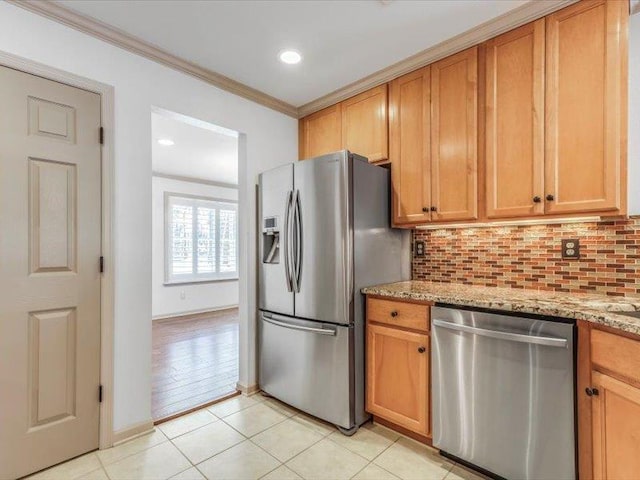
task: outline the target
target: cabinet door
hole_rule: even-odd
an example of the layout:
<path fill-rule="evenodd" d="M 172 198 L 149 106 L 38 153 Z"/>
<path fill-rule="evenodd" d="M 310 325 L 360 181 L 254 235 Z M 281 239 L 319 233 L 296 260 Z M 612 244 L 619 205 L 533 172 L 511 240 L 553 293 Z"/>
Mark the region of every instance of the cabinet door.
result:
<path fill-rule="evenodd" d="M 625 208 L 626 174 L 624 167 L 626 160 L 626 72 L 628 2 L 608 0 L 580 2 L 546 17 L 546 174 L 545 185 L 547 197 L 546 208 L 547 213 L 561 213 L 618 210 Z"/>
<path fill-rule="evenodd" d="M 598 372 L 593 372 L 592 377 L 593 386 L 599 391 L 598 396 L 592 396 L 593 448 L 593 473 L 594 479 L 626 480 L 637 480 L 640 467 L 639 443 L 640 439 L 640 389 Z"/>
<path fill-rule="evenodd" d="M 397 225 L 429 222 L 431 217 L 429 208 L 431 204 L 430 169 L 430 67 L 426 67 L 396 79 L 390 83 L 389 95 L 390 135 L 390 156 L 392 172 L 393 206 L 393 223 Z"/>
<path fill-rule="evenodd" d="M 428 389 L 429 361 L 430 352 L 428 335 L 372 324 L 367 324 L 367 410 L 372 413 L 417 433 L 424 435 L 429 434 Z"/>
<path fill-rule="evenodd" d="M 432 214 L 432 220 L 469 220 L 477 218 L 477 67 L 478 48 L 473 47 L 431 65 L 432 86 L 431 90 L 432 100 L 432 168 L 432 206 L 436 209 Z"/>
<path fill-rule="evenodd" d="M 334 152 L 342 149 L 342 124 L 341 105 L 337 104 L 312 114 L 300 120 L 300 159 L 306 159 Z"/>
<path fill-rule="evenodd" d="M 342 102 L 342 127 L 344 147 L 354 153 L 367 157 L 371 163 L 388 159 L 388 130 L 387 107 L 387 85 L 385 84 L 365 92 Z"/>
<path fill-rule="evenodd" d="M 486 191 L 488 218 L 514 217 L 539 215 L 544 213 L 544 58 L 544 36 L 545 20 L 541 19 L 488 41 L 486 47 Z"/>

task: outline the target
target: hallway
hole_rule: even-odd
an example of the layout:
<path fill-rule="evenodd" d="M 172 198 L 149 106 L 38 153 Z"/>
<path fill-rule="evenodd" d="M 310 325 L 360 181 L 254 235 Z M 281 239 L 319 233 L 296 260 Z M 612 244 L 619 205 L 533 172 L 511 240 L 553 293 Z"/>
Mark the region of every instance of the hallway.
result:
<path fill-rule="evenodd" d="M 152 386 L 152 416 L 155 421 L 167 418 L 194 408 L 234 392 L 238 378 L 238 308 L 215 312 L 153 321 Z"/>

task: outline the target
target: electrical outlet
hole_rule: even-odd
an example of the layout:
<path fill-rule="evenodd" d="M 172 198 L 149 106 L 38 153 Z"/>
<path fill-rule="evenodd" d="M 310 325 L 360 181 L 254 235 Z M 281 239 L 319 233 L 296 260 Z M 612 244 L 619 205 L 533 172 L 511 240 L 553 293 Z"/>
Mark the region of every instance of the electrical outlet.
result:
<path fill-rule="evenodd" d="M 580 259 L 580 248 L 579 239 L 561 239 L 562 253 L 562 259 Z"/>
<path fill-rule="evenodd" d="M 424 241 L 416 241 L 415 244 L 415 249 L 414 253 L 415 257 L 424 257 L 425 255 L 425 245 Z"/>

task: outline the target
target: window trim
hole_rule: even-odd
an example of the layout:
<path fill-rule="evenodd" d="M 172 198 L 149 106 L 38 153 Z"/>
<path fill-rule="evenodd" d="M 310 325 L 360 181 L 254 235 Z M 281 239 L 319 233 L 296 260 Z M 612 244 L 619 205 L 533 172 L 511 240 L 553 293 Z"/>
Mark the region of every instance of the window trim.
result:
<path fill-rule="evenodd" d="M 238 201 L 216 197 L 212 197 L 176 192 L 164 191 L 164 246 L 163 250 L 164 260 L 164 286 L 212 283 L 232 281 L 237 281 L 239 276 L 239 267 L 238 262 L 239 258 L 239 214 Z M 219 274 L 215 277 L 207 277 L 197 278 L 192 274 L 183 278 L 171 278 L 170 271 L 171 242 L 172 238 L 171 231 L 171 225 L 170 207 L 172 198 L 187 199 L 195 201 L 199 200 L 221 204 L 227 204 L 235 207 L 236 215 L 236 271 L 223 274 Z M 219 262 L 219 251 L 217 248 L 216 253 L 217 262 Z M 197 242 L 193 242 L 193 246 L 197 245 Z M 219 218 L 216 215 L 216 224 Z"/>

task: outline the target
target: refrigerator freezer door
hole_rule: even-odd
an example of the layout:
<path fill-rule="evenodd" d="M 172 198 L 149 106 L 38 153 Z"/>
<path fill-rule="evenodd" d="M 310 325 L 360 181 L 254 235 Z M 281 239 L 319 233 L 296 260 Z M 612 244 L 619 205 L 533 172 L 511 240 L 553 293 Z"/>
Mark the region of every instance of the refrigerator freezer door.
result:
<path fill-rule="evenodd" d="M 353 291 L 351 247 L 352 240 L 349 196 L 350 184 L 348 152 L 343 151 L 295 164 L 294 169 L 295 202 L 298 215 L 294 215 L 294 238 L 298 238 L 300 243 L 293 246 L 298 254 L 294 270 L 296 277 L 295 317 L 342 324 L 348 324 L 351 320 L 350 310 Z"/>
<path fill-rule="evenodd" d="M 292 225 L 286 215 L 291 212 L 293 192 L 293 164 L 288 164 L 262 173 L 259 178 L 259 210 L 258 219 L 260 223 L 258 232 L 259 238 L 259 308 L 284 314 L 294 315 L 294 294 L 290 282 L 291 265 L 287 260 L 287 255 L 291 250 L 291 232 L 286 232 L 286 227 Z M 278 252 L 273 251 L 273 240 L 277 233 L 278 239 Z"/>
<path fill-rule="evenodd" d="M 353 327 L 332 325 L 261 312 L 259 323 L 259 371 L 260 385 L 262 390 L 286 403 L 329 422 L 347 429 L 353 427 L 354 421 L 350 401 L 351 376 L 350 343 L 352 339 Z"/>

